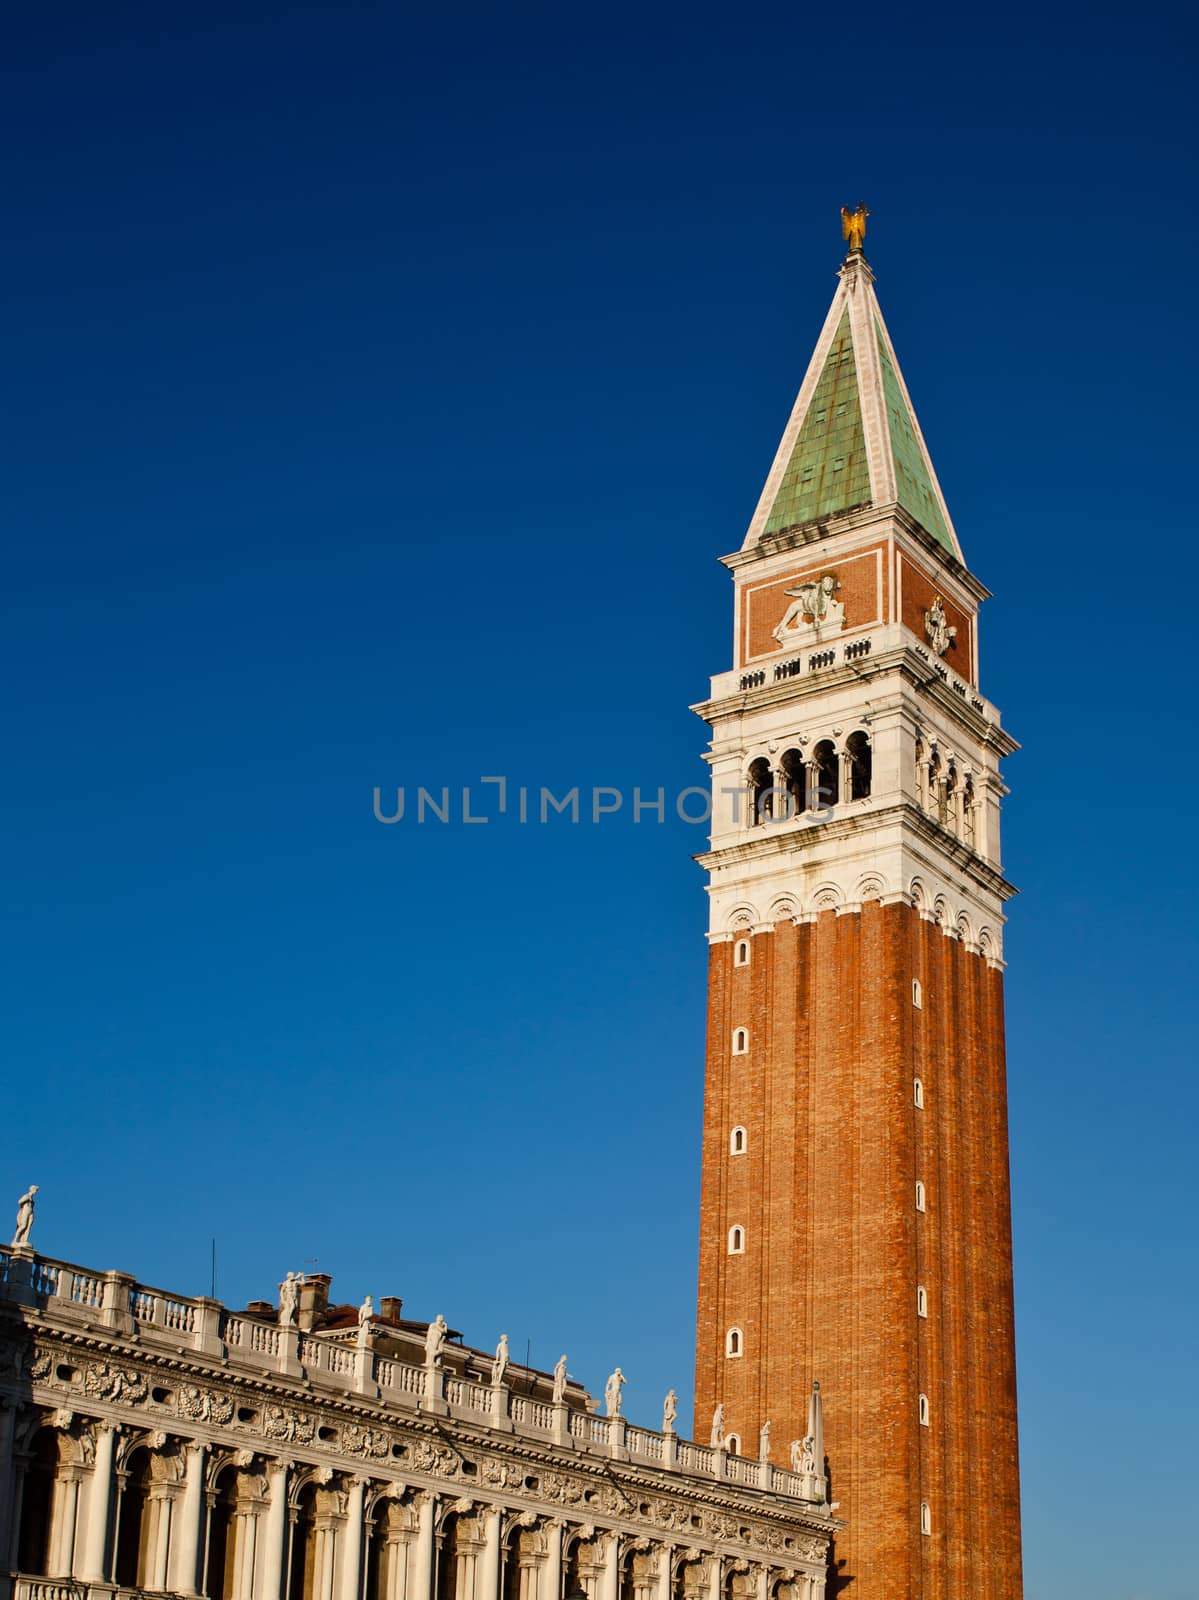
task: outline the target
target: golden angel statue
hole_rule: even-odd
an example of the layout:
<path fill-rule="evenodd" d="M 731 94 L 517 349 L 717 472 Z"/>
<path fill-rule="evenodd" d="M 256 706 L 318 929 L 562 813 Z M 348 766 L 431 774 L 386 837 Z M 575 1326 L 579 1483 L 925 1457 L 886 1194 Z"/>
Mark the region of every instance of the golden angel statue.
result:
<path fill-rule="evenodd" d="M 848 240 L 850 252 L 861 250 L 866 230 L 866 220 L 871 213 L 862 202 L 853 210 L 844 206 L 841 209 L 843 239 Z"/>

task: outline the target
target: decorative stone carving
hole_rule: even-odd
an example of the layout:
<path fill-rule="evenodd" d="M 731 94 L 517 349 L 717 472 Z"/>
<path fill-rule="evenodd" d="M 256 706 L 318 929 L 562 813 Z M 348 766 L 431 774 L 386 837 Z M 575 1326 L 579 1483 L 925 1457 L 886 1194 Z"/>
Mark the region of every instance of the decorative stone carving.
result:
<path fill-rule="evenodd" d="M 553 1372 L 553 1404 L 564 1404 L 567 1380 L 567 1357 L 564 1353 L 555 1365 Z"/>
<path fill-rule="evenodd" d="M 436 1473 L 442 1475 L 450 1475 L 457 1467 L 457 1457 L 447 1446 L 437 1445 L 425 1439 L 419 1439 L 409 1447 L 409 1459 L 417 1470 Z"/>
<path fill-rule="evenodd" d="M 144 1378 L 138 1373 L 101 1361 L 88 1363 L 84 1380 L 84 1389 L 87 1394 L 96 1398 L 135 1404 L 144 1403 L 149 1395 Z"/>
<path fill-rule="evenodd" d="M 942 597 L 937 595 L 930 609 L 924 613 L 925 635 L 938 658 L 944 656 L 956 638 L 957 627 L 949 625 Z"/>
<path fill-rule="evenodd" d="M 784 647 L 818 641 L 843 629 L 845 621 L 845 606 L 835 597 L 841 586 L 834 573 L 826 573 L 817 581 L 812 579 L 784 592 L 792 601 L 772 636 Z"/>
<path fill-rule="evenodd" d="M 302 1413 L 271 1403 L 264 1409 L 263 1432 L 265 1437 L 290 1442 L 307 1443 L 315 1439 L 316 1425 L 312 1418 Z"/>
<path fill-rule="evenodd" d="M 391 1442 L 390 1436 L 383 1430 L 350 1422 L 341 1429 L 341 1447 L 351 1452 L 379 1459 L 385 1458 L 390 1454 Z"/>
<path fill-rule="evenodd" d="M 16 1225 L 11 1247 L 15 1249 L 28 1248 L 34 1219 L 35 1205 L 35 1197 L 39 1191 L 39 1185 L 31 1184 L 27 1190 L 19 1199 L 16 1217 Z"/>
<path fill-rule="evenodd" d="M 194 1420 L 222 1424 L 231 1420 L 235 1408 L 231 1398 L 219 1392 L 201 1388 L 196 1385 L 183 1385 L 180 1392 L 178 1405 L 181 1414 Z"/>

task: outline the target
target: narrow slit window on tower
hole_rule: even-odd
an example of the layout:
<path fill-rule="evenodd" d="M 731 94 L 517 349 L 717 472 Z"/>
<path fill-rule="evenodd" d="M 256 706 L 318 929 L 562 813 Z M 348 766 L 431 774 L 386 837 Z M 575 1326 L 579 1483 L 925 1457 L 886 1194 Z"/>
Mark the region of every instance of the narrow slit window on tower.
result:
<path fill-rule="evenodd" d="M 746 1153 L 747 1145 L 747 1131 L 744 1126 L 738 1125 L 731 1130 L 730 1139 L 730 1154 L 735 1155 Z"/>
<path fill-rule="evenodd" d="M 741 1442 L 739 1436 L 735 1433 L 731 1433 L 726 1436 L 725 1447 L 728 1454 L 733 1455 L 741 1455 Z"/>
<path fill-rule="evenodd" d="M 732 1327 L 726 1331 L 726 1358 L 738 1358 L 742 1356 L 743 1350 L 742 1330 L 738 1327 Z"/>
<path fill-rule="evenodd" d="M 922 987 L 919 979 L 912 979 L 912 1003 L 914 1008 L 922 1009 Z"/>
<path fill-rule="evenodd" d="M 926 1211 L 926 1195 L 925 1186 L 922 1181 L 917 1180 L 915 1184 L 915 1204 L 916 1210 L 922 1213 Z"/>
<path fill-rule="evenodd" d="M 741 939 L 736 942 L 734 949 L 734 966 L 743 967 L 750 965 L 751 955 L 750 941 L 746 939 Z"/>
<path fill-rule="evenodd" d="M 744 1028 L 735 1028 L 732 1035 L 732 1053 L 736 1055 L 748 1053 L 749 1041 L 748 1031 Z"/>
<path fill-rule="evenodd" d="M 924 1087 L 921 1079 L 917 1077 L 913 1081 L 914 1106 L 919 1109 L 924 1109 Z"/>
<path fill-rule="evenodd" d="M 917 1285 L 917 1316 L 923 1318 L 927 1318 L 928 1312 L 928 1304 L 927 1291 L 923 1285 Z"/>
<path fill-rule="evenodd" d="M 922 1535 L 931 1535 L 932 1528 L 931 1519 L 931 1509 L 928 1502 L 921 1502 L 920 1507 L 920 1530 Z"/>
<path fill-rule="evenodd" d="M 743 1254 L 745 1249 L 745 1231 L 743 1225 L 735 1225 L 730 1228 L 728 1236 L 728 1254 Z"/>
<path fill-rule="evenodd" d="M 930 1418 L 930 1409 L 927 1395 L 921 1393 L 918 1398 L 918 1416 L 920 1425 L 925 1426 L 929 1426 Z"/>

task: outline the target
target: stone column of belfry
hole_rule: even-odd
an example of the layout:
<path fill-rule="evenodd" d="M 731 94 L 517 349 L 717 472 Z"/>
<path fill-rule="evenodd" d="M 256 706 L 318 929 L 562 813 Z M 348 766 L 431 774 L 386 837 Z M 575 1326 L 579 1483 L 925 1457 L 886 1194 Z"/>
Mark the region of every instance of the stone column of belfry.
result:
<path fill-rule="evenodd" d="M 260 1600 L 280 1600 L 285 1573 L 289 1522 L 289 1509 L 287 1501 L 289 1468 L 290 1463 L 285 1460 L 274 1460 L 267 1463 L 268 1500 L 262 1552 L 262 1580 Z"/>
<path fill-rule="evenodd" d="M 95 1426 L 95 1453 L 88 1498 L 88 1518 L 80 1576 L 85 1582 L 99 1584 L 107 1581 L 107 1554 L 110 1547 L 110 1531 L 114 1478 L 114 1464 L 117 1429 L 114 1425 L 102 1422 Z"/>
<path fill-rule="evenodd" d="M 1000 759 L 1016 747 L 978 684 L 977 613 L 988 592 L 968 570 L 874 293 L 859 230 L 742 549 L 725 560 L 735 579 L 736 655 L 697 710 L 710 725 L 713 802 L 709 876 L 709 974 L 695 1416 L 708 1419 L 722 1402 L 727 1433 L 751 1441 L 769 1417 L 781 1460 L 806 1448 L 810 1384 L 820 1379 L 831 1495 L 847 1525 L 835 1538 L 838 1585 L 855 1600 L 1019 1600 L 1021 1577 L 1002 983 L 1003 908 L 1011 895 L 999 854 Z M 737 805 L 768 765 L 776 786 L 802 771 L 807 809 Z"/>

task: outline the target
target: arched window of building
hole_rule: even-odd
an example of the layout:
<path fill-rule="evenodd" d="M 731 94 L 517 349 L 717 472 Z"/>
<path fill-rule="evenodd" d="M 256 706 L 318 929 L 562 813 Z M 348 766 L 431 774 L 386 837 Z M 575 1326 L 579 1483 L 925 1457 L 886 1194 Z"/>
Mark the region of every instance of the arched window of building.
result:
<path fill-rule="evenodd" d="M 846 742 L 846 750 L 849 757 L 851 800 L 859 800 L 870 796 L 872 779 L 872 755 L 870 738 L 863 730 L 857 730 L 850 734 Z"/>
<path fill-rule="evenodd" d="M 930 1535 L 932 1530 L 931 1521 L 931 1509 L 928 1502 L 921 1502 L 920 1509 L 920 1527 L 922 1535 Z"/>
<path fill-rule="evenodd" d="M 732 1035 L 732 1053 L 736 1055 L 748 1053 L 749 1040 L 748 1031 L 744 1028 L 735 1028 Z"/>
<path fill-rule="evenodd" d="M 745 1228 L 741 1225 L 734 1225 L 729 1229 L 728 1240 L 728 1254 L 743 1254 L 745 1247 Z"/>
<path fill-rule="evenodd" d="M 794 817 L 803 813 L 807 808 L 807 776 L 803 755 L 799 750 L 792 748 L 783 752 L 780 763 L 782 783 L 788 798 L 788 815 Z"/>
<path fill-rule="evenodd" d="M 752 824 L 762 823 L 770 819 L 773 814 L 773 778 L 769 762 L 765 757 L 758 757 L 750 765 L 748 775 L 748 785 L 750 805 L 750 815 L 748 820 Z"/>
<path fill-rule="evenodd" d="M 919 979 L 912 979 L 912 1003 L 915 1008 L 922 1009 L 922 986 Z"/>
<path fill-rule="evenodd" d="M 727 1329 L 726 1336 L 726 1357 L 731 1358 L 741 1357 L 743 1353 L 743 1344 L 742 1331 L 738 1326 Z"/>
<path fill-rule="evenodd" d="M 144 1587 L 148 1579 L 146 1567 L 146 1551 L 149 1520 L 145 1513 L 151 1480 L 151 1462 L 149 1449 L 139 1446 L 131 1453 L 126 1464 L 124 1480 L 121 1486 L 118 1513 L 118 1533 L 115 1566 L 115 1580 L 118 1587 L 132 1589 Z"/>
<path fill-rule="evenodd" d="M 18 1549 L 18 1567 L 21 1572 L 33 1576 L 46 1576 L 48 1572 L 53 1499 L 58 1463 L 58 1436 L 52 1428 L 41 1428 L 33 1438 L 21 1498 L 21 1519 Z"/>
<path fill-rule="evenodd" d="M 914 1103 L 917 1109 L 924 1109 L 924 1087 L 921 1079 L 916 1077 L 913 1081 L 914 1095 Z"/>
<path fill-rule="evenodd" d="M 919 1317 L 926 1318 L 928 1314 L 928 1308 L 927 1291 L 923 1285 L 917 1285 L 917 1313 Z"/>
<path fill-rule="evenodd" d="M 749 939 L 738 939 L 734 947 L 734 965 L 738 967 L 744 967 L 749 965 L 751 960 L 751 945 Z"/>
<path fill-rule="evenodd" d="M 920 1212 L 926 1212 L 926 1195 L 925 1186 L 922 1181 L 917 1180 L 915 1186 L 915 1202 L 916 1210 Z"/>
<path fill-rule="evenodd" d="M 731 1130 L 730 1139 L 730 1154 L 735 1155 L 746 1153 L 747 1147 L 747 1130 L 742 1126 L 738 1125 Z"/>
<path fill-rule="evenodd" d="M 311 1600 L 315 1584 L 319 1581 L 316 1569 L 316 1502 L 317 1486 L 310 1482 L 303 1486 L 298 1496 L 292 1526 L 292 1546 L 288 1600 Z"/>
<path fill-rule="evenodd" d="M 976 794 L 972 777 L 967 777 L 964 787 L 962 800 L 963 834 L 964 841 L 973 848 L 975 843 Z"/>
<path fill-rule="evenodd" d="M 741 1455 L 741 1442 L 739 1436 L 735 1433 L 731 1433 L 726 1436 L 725 1445 L 727 1453 L 731 1455 Z"/>
<path fill-rule="evenodd" d="M 209 1516 L 207 1575 L 204 1591 L 212 1600 L 231 1600 L 236 1570 L 232 1547 L 236 1494 L 236 1468 L 231 1463 L 220 1472 Z"/>
<path fill-rule="evenodd" d="M 918 1416 L 920 1425 L 925 1426 L 929 1426 L 930 1414 L 930 1410 L 928 1398 L 925 1394 L 921 1393 L 918 1398 Z"/>
<path fill-rule="evenodd" d="M 840 762 L 832 741 L 825 739 L 816 745 L 813 755 L 816 771 L 816 810 L 822 810 L 835 806 L 840 800 Z"/>

